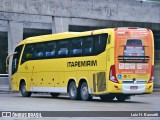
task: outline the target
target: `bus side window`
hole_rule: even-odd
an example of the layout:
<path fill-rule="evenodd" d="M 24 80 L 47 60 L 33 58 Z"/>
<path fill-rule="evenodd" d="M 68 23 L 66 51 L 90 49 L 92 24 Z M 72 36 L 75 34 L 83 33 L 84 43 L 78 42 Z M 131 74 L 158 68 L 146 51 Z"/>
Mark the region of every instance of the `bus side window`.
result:
<path fill-rule="evenodd" d="M 56 53 L 55 55 L 56 46 L 56 42 L 55 41 L 53 42 L 49 42 L 44 44 L 45 57 L 48 58 L 50 58 L 55 57 Z"/>
<path fill-rule="evenodd" d="M 44 56 L 44 43 L 38 43 L 34 44 L 35 48 L 34 46 L 34 59 L 42 59 Z"/>
<path fill-rule="evenodd" d="M 32 54 L 26 54 L 26 59 L 29 60 L 33 58 Z"/>
<path fill-rule="evenodd" d="M 100 54 L 101 53 L 104 51 L 105 51 L 107 40 L 107 36 L 109 35 L 105 34 L 100 34 L 102 35 L 97 35 L 95 36 L 94 45 L 94 55 Z"/>
<path fill-rule="evenodd" d="M 74 40 L 73 38 L 71 42 L 72 44 L 71 43 L 70 55 L 74 57 L 75 56 L 82 55 L 82 51 L 83 39 L 81 38 L 74 38 Z"/>
<path fill-rule="evenodd" d="M 83 44 L 84 47 L 83 48 L 84 55 L 92 55 L 93 53 L 93 43 L 94 37 L 92 36 L 88 37 L 84 37 Z"/>
<path fill-rule="evenodd" d="M 61 40 L 63 41 L 59 41 L 58 44 L 57 53 L 58 57 L 67 57 L 68 55 L 68 45 L 69 47 L 68 42 L 67 40 Z"/>
<path fill-rule="evenodd" d="M 24 51 L 22 57 L 21 64 L 22 64 L 27 61 L 30 60 L 34 59 L 33 58 L 33 51 L 34 49 L 32 44 L 28 44 L 30 45 L 26 45 L 24 49 Z"/>

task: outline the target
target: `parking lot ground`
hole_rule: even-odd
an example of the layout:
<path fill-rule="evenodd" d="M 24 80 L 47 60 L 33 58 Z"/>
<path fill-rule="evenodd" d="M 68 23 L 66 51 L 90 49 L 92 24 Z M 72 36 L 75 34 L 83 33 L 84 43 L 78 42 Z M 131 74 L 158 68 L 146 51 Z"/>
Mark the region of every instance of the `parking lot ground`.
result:
<path fill-rule="evenodd" d="M 140 95 L 132 96 L 131 100 L 128 100 L 124 102 L 119 102 L 116 100 L 114 100 L 110 102 L 102 102 L 99 97 L 94 97 L 93 100 L 89 101 L 71 100 L 70 100 L 68 95 L 61 95 L 57 98 L 53 98 L 48 94 L 34 94 L 30 97 L 29 98 L 25 97 L 22 97 L 20 93 L 15 93 L 11 92 L 1 91 L 0 94 L 0 111 L 160 111 L 160 92 L 154 92 L 151 94 Z M 147 118 L 145 119 L 152 120 L 157 120 L 159 119 L 155 117 L 153 118 Z M 102 118 L 100 119 L 106 119 L 104 118 L 100 117 Z M 124 119 L 130 119 L 128 118 L 124 118 Z M 132 119 L 137 119 L 137 117 L 135 118 Z M 96 119 L 95 117 L 92 119 Z M 60 119 L 62 118 L 58 118 L 56 119 Z M 77 119 L 81 119 L 81 116 L 80 118 Z M 65 118 L 68 119 L 70 118 Z"/>

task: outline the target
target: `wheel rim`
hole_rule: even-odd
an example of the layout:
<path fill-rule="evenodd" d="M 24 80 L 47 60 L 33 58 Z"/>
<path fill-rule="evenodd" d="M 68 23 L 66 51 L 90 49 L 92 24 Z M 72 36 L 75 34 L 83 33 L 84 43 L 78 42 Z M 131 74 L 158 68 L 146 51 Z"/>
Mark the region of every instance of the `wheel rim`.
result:
<path fill-rule="evenodd" d="M 22 93 L 25 93 L 26 91 L 26 87 L 25 83 L 22 87 Z"/>
<path fill-rule="evenodd" d="M 82 96 L 86 98 L 88 95 L 88 88 L 87 87 L 83 87 L 82 90 Z"/>
<path fill-rule="evenodd" d="M 71 92 L 71 96 L 75 96 L 76 92 L 76 88 L 72 85 L 70 92 Z"/>

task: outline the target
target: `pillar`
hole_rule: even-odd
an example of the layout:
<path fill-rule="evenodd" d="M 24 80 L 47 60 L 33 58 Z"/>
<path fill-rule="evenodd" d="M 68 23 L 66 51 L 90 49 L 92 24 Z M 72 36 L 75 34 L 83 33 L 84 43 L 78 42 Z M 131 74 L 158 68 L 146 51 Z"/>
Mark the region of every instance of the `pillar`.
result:
<path fill-rule="evenodd" d="M 14 50 L 18 43 L 23 40 L 23 23 L 13 22 L 14 21 L 9 21 L 8 24 L 8 55 L 9 55 L 14 52 Z M 12 57 L 14 56 L 11 56 L 9 60 L 9 72 L 8 70 L 9 76 L 9 89 L 11 89 L 11 76 L 12 70 L 11 72 L 12 64 Z"/>
<path fill-rule="evenodd" d="M 69 18 L 59 17 L 52 17 L 52 33 L 57 33 L 64 32 L 68 32 L 69 30 Z"/>

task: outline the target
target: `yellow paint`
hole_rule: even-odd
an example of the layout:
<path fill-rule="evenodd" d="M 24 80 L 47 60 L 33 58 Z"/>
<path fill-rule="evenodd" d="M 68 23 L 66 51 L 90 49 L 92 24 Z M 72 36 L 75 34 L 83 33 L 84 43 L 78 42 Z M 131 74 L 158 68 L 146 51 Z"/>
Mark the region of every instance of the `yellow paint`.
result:
<path fill-rule="evenodd" d="M 29 91 L 31 86 L 32 87 L 67 87 L 69 79 L 70 80 L 71 79 L 75 80 L 77 88 L 81 79 L 85 79 L 88 83 L 88 87 L 92 89 L 92 93 L 96 95 L 110 93 L 122 93 L 122 83 L 120 79 L 118 84 L 110 81 L 109 78 L 109 74 L 111 65 L 115 65 L 115 55 L 114 57 L 116 51 L 115 50 L 115 30 L 112 28 L 108 29 L 105 29 L 92 31 L 84 32 L 68 32 L 56 34 L 46 35 L 28 38 L 19 43 L 17 46 L 29 44 L 33 43 L 37 43 L 51 41 L 69 38 L 79 37 L 83 36 L 87 36 L 98 34 L 106 33 L 109 35 L 109 39 L 110 43 L 107 43 L 106 48 L 106 50 L 102 53 L 98 55 L 94 56 L 75 57 L 67 58 L 48 59 L 36 60 L 31 60 L 23 63 L 22 65 L 20 61 L 19 64 L 18 70 L 12 77 L 12 90 L 15 91 L 19 91 L 19 86 L 22 79 L 27 83 L 27 90 Z M 94 91 L 93 75 L 98 73 L 100 72 L 105 72 L 106 74 L 106 89 L 107 90 L 98 92 L 99 91 Z M 67 62 L 74 61 L 87 61 L 89 60 L 96 60 L 98 65 L 93 67 L 94 66 L 82 67 L 67 67 Z M 122 74 L 122 79 L 130 79 L 134 78 L 139 79 L 143 79 L 148 80 L 150 76 L 150 74 Z M 153 83 L 150 83 L 150 84 L 146 84 L 146 88 L 150 86 L 151 85 L 151 89 L 145 91 L 145 93 L 149 93 L 152 92 L 153 88 Z M 29 58 L 33 57 L 32 56 L 31 54 L 27 54 L 28 59 Z M 154 55 L 154 51 L 153 49 L 152 58 L 154 59 Z M 152 59 L 152 65 L 154 64 L 154 60 Z M 21 62 L 22 55 L 21 53 L 20 60 Z M 154 46 L 154 44 L 153 43 L 152 46 L 152 50 Z M 25 48 L 23 48 L 22 50 L 22 54 L 23 52 Z M 114 87 L 118 85 L 118 89 Z M 153 36 L 152 34 L 152 38 L 153 40 Z M 118 73 L 115 74 L 118 75 Z M 97 85 L 96 88 L 97 90 Z"/>

